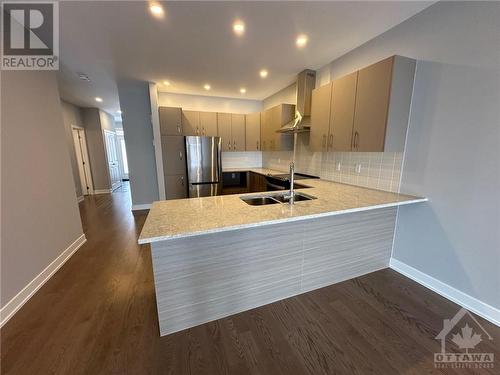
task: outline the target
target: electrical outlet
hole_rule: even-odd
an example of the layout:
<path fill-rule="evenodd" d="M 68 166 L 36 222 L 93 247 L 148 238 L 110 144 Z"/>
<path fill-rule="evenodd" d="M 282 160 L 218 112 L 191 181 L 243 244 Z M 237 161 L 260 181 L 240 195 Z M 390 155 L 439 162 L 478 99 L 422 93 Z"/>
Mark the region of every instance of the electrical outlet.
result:
<path fill-rule="evenodd" d="M 361 164 L 359 163 L 357 163 L 355 169 L 356 173 L 360 174 L 361 172 Z"/>
<path fill-rule="evenodd" d="M 339 171 L 341 170 L 341 162 L 337 162 L 336 166 L 336 170 Z"/>

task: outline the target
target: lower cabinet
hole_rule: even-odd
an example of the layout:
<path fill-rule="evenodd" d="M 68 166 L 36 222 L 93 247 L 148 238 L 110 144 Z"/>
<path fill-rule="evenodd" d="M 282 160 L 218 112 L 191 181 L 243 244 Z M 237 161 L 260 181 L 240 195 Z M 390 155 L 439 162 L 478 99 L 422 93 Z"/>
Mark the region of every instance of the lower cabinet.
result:
<path fill-rule="evenodd" d="M 262 192 L 267 191 L 267 185 L 265 177 L 265 176 L 262 175 L 254 172 L 249 171 L 249 192 Z"/>

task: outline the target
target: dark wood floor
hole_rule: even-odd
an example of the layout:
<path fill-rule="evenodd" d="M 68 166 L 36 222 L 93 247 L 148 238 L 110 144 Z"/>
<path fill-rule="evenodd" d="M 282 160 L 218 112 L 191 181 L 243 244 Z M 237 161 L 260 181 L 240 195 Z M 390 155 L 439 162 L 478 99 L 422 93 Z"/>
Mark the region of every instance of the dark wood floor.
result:
<path fill-rule="evenodd" d="M 101 195 L 86 199 L 81 205 L 82 220 L 88 241 L 1 330 L 1 374 L 204 374 L 287 374 L 415 374 L 438 373 L 460 374 L 471 373 L 500 373 L 500 329 L 480 318 L 480 322 L 493 338 L 493 342 L 482 343 L 484 349 L 496 354 L 495 368 L 490 370 L 434 369 L 433 353 L 440 351 L 440 344 L 434 338 L 442 327 L 443 319 L 452 317 L 460 307 L 391 270 L 381 271 L 160 338 L 159 335 L 149 246 L 137 246 L 136 239 L 146 216 L 133 216 L 130 212 L 129 193 L 125 191 L 110 195 Z"/>

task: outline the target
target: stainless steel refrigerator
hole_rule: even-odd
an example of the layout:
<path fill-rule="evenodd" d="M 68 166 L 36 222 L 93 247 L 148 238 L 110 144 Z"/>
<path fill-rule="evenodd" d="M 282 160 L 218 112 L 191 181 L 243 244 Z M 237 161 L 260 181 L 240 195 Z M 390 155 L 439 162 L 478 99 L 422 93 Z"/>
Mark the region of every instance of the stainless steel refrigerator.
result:
<path fill-rule="evenodd" d="M 221 137 L 186 136 L 186 157 L 188 177 L 188 189 L 189 197 L 200 197 L 220 195 L 222 190 L 221 150 Z"/>

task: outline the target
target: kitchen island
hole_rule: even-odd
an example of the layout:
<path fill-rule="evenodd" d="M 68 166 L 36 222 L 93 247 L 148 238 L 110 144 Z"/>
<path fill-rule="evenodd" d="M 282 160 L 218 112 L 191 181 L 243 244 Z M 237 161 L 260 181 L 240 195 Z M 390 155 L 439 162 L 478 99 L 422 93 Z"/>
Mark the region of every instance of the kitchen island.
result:
<path fill-rule="evenodd" d="M 139 244 L 151 244 L 160 333 L 164 335 L 364 274 L 388 267 L 392 248 L 397 206 L 422 202 L 427 199 L 314 179 L 300 180 L 308 188 L 295 190 L 317 198 L 289 205 L 281 203 L 261 206 L 250 206 L 239 197 L 262 195 L 267 193 L 232 195 L 154 202 L 139 238 Z M 266 174 L 276 172 L 265 169 L 250 169 L 256 173 Z"/>

